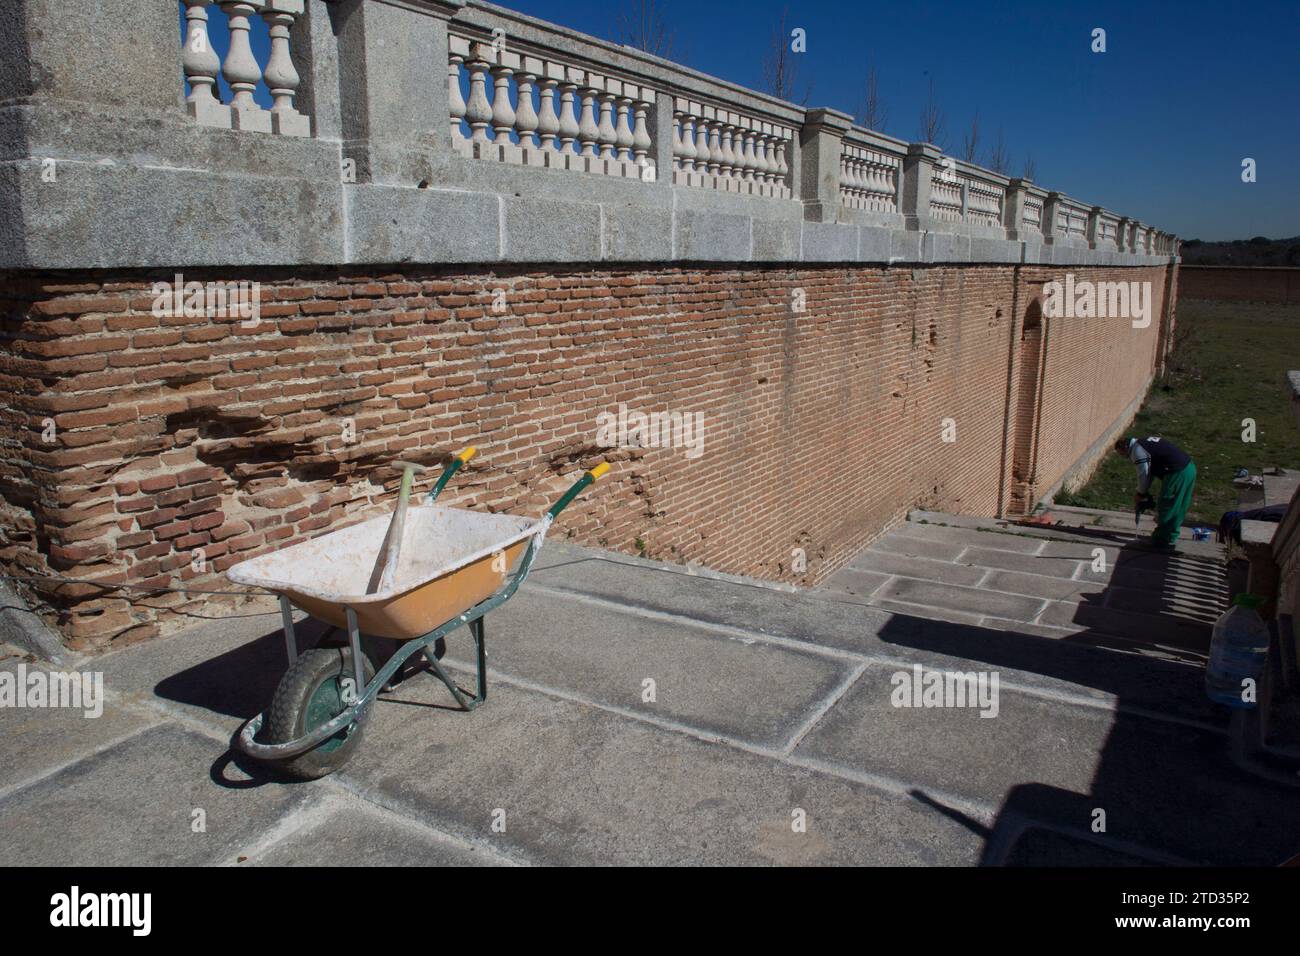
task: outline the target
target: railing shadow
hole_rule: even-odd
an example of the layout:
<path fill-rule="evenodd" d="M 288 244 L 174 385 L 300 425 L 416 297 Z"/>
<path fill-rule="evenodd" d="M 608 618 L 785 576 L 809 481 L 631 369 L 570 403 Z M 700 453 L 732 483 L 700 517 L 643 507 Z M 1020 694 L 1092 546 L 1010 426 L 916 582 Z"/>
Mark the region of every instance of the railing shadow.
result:
<path fill-rule="evenodd" d="M 1116 654 L 1113 635 L 1088 632 L 1056 640 L 1031 635 L 896 615 L 880 631 L 881 639 L 898 646 L 1048 677 L 1114 695 L 1114 714 L 1086 793 L 1039 782 L 1018 783 L 1008 789 L 991 828 L 917 789 L 912 797 L 955 819 L 986 840 L 981 865 L 1129 865 L 1148 864 L 1275 865 L 1300 849 L 1300 801 L 1295 790 L 1261 780 L 1240 770 L 1230 757 L 1226 712 L 1204 699 L 1202 669 L 1180 661 L 1136 653 Z"/>

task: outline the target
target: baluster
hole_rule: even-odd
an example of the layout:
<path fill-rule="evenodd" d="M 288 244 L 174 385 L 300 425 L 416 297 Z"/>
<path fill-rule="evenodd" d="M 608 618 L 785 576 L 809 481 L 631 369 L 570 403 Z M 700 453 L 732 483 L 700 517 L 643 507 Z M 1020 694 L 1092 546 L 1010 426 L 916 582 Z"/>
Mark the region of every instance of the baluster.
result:
<path fill-rule="evenodd" d="M 300 77 L 293 63 L 290 51 L 290 30 L 298 14 L 278 9 L 263 9 L 262 18 L 267 23 L 271 47 L 267 65 L 263 75 L 273 100 L 271 110 L 272 130 L 279 135 L 306 137 L 310 135 L 310 120 L 295 108 L 294 101 L 300 82 Z"/>
<path fill-rule="evenodd" d="M 581 89 L 582 106 L 581 117 L 579 124 L 578 137 L 581 144 L 580 156 L 594 158 L 598 156 L 596 145 L 599 137 L 600 131 L 595 118 L 595 101 L 600 91 L 591 85 Z"/>
<path fill-rule="evenodd" d="M 762 176 L 764 184 L 770 186 L 775 184 L 776 174 L 776 165 L 774 155 L 774 138 L 769 127 L 763 131 L 760 141 L 760 155 Z"/>
<path fill-rule="evenodd" d="M 450 37 L 451 49 L 449 54 L 448 81 L 449 112 L 453 145 L 458 146 L 466 142 L 462 127 L 462 121 L 466 114 L 466 104 L 461 92 L 460 75 L 460 64 L 464 62 L 467 46 L 460 38 Z"/>
<path fill-rule="evenodd" d="M 736 158 L 733 146 L 733 136 L 735 128 L 730 121 L 732 114 L 724 114 L 724 119 L 721 125 L 720 145 L 722 157 L 720 163 L 720 174 L 730 179 L 735 174 Z"/>
<path fill-rule="evenodd" d="M 510 101 L 510 79 L 514 70 L 499 60 L 491 69 L 494 85 L 494 92 L 492 104 L 492 125 L 496 133 L 494 143 L 498 146 L 513 145 L 510 136 L 517 117 Z"/>
<path fill-rule="evenodd" d="M 680 168 L 688 173 L 694 171 L 696 154 L 695 139 L 695 117 L 689 112 L 678 112 L 681 117 L 681 157 Z"/>
<path fill-rule="evenodd" d="M 783 187 L 788 189 L 789 185 L 789 167 L 787 159 L 787 153 L 789 141 L 783 134 L 777 142 L 778 183 Z"/>
<path fill-rule="evenodd" d="M 228 54 L 223 65 L 222 74 L 232 90 L 232 126 L 237 129 L 264 132 L 272 132 L 272 123 L 269 113 L 256 103 L 252 93 L 263 74 L 252 52 L 249 37 L 249 17 L 260 9 L 263 4 L 236 0 L 222 0 L 220 7 L 227 14 L 230 43 Z"/>
<path fill-rule="evenodd" d="M 212 47 L 208 31 L 208 7 L 210 0 L 186 0 L 186 34 L 182 54 L 183 70 L 191 88 L 187 100 L 188 113 L 201 124 L 231 128 L 231 110 L 214 95 L 216 79 L 221 67 L 220 61 Z"/>
<path fill-rule="evenodd" d="M 559 126 L 559 131 L 561 143 L 560 152 L 567 155 L 577 155 L 576 141 L 581 129 L 576 116 L 575 100 L 577 95 L 577 85 L 572 82 L 565 82 L 560 85 L 561 93 L 561 110 Z M 573 79 L 576 71 L 568 70 L 568 79 Z"/>
<path fill-rule="evenodd" d="M 634 160 L 639 164 L 643 164 L 653 144 L 647 125 L 647 113 L 649 109 L 650 103 L 643 99 L 637 99 L 634 104 L 633 149 Z M 645 96 L 644 89 L 640 92 L 640 96 Z M 683 142 L 683 152 L 685 147 Z"/>
<path fill-rule="evenodd" d="M 486 97 L 486 74 L 489 66 L 483 58 L 484 44 L 475 44 L 473 48 L 473 58 L 468 65 L 470 73 L 470 93 L 466 110 L 466 118 L 471 130 L 471 143 L 490 143 L 487 129 L 493 117 L 492 106 Z"/>
<path fill-rule="evenodd" d="M 550 77 L 541 78 L 539 94 L 541 105 L 541 109 L 538 121 L 541 149 L 553 152 L 557 150 L 557 134 L 559 130 L 559 118 L 556 112 L 554 100 L 557 80 Z"/>
<path fill-rule="evenodd" d="M 757 169 L 757 158 L 755 152 L 755 131 L 747 128 L 743 132 L 744 144 L 742 158 L 744 180 L 748 182 L 754 182 Z"/>
<path fill-rule="evenodd" d="M 617 160 L 624 162 L 633 162 L 632 148 L 634 143 L 631 121 L 632 98 L 626 95 L 628 91 L 625 87 L 624 95 L 617 100 L 617 121 L 616 132 Z"/>
<path fill-rule="evenodd" d="M 616 154 L 614 149 L 617 139 L 617 135 L 613 119 L 615 95 L 607 89 L 599 93 L 598 97 L 600 105 L 599 109 L 600 115 L 598 127 L 599 157 L 603 159 L 614 159 Z M 609 80 L 605 78 L 604 83 L 609 84 Z"/>
<path fill-rule="evenodd" d="M 680 108 L 675 108 L 673 112 L 673 127 L 672 158 L 674 172 L 683 169 L 684 150 L 683 137 L 684 114 Z"/>
<path fill-rule="evenodd" d="M 711 154 L 709 143 L 709 127 L 702 106 L 695 117 L 696 155 L 694 166 L 695 171 L 699 173 L 705 173 L 709 171 L 709 165 Z"/>
<path fill-rule="evenodd" d="M 524 71 L 519 74 L 516 81 L 517 102 L 515 128 L 518 134 L 519 146 L 534 151 L 538 145 L 535 133 L 539 126 L 539 119 L 534 107 L 533 94 L 537 74 L 530 72 L 531 61 L 524 61 Z"/>
<path fill-rule="evenodd" d="M 725 160 L 721 145 L 722 123 L 714 117 L 709 117 L 709 160 L 708 171 L 715 176 L 720 175 L 720 171 Z"/>

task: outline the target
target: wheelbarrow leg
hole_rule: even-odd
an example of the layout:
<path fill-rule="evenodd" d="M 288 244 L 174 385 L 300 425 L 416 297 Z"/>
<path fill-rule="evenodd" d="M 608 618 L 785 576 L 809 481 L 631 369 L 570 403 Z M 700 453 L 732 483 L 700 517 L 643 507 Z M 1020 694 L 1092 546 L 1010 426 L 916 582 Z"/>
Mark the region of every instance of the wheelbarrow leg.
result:
<path fill-rule="evenodd" d="M 476 645 L 478 680 L 477 702 L 481 703 L 486 699 L 487 691 L 485 641 L 485 614 L 470 622 L 469 627 Z"/>
<path fill-rule="evenodd" d="M 347 607 L 346 612 L 349 640 L 353 659 L 355 683 L 354 700 L 362 695 L 366 688 L 366 682 L 364 678 L 364 668 L 358 620 L 356 613 L 353 608 Z"/>
<path fill-rule="evenodd" d="M 283 595 L 279 595 L 279 601 L 283 624 L 283 631 L 289 665 L 292 666 L 297 657 L 297 645 L 291 606 L 289 600 Z"/>

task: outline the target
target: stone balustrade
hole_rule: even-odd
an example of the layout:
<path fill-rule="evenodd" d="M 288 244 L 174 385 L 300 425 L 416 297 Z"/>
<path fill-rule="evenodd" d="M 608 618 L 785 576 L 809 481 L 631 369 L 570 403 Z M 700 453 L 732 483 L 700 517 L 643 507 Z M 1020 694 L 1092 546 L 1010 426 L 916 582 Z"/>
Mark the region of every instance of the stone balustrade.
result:
<path fill-rule="evenodd" d="M 865 143 L 857 144 L 846 135 L 840 161 L 840 191 L 842 205 L 850 209 L 896 214 L 900 210 L 901 195 L 903 151 L 891 152 Z"/>
<path fill-rule="evenodd" d="M 201 125 L 298 137 L 310 135 L 310 120 L 295 108 L 294 103 L 301 79 L 294 65 L 290 42 L 292 24 L 304 13 L 304 0 L 182 0 L 186 22 L 181 41 L 181 59 L 185 82 L 189 90 L 186 101 L 190 116 Z M 270 50 L 266 65 L 258 64 L 250 43 L 251 20 L 259 15 L 269 28 Z M 218 12 L 226 18 L 230 43 L 223 62 L 214 50 L 208 27 L 210 12 Z M 262 108 L 252 95 L 259 82 L 265 82 L 273 101 L 270 109 Z M 227 104 L 219 100 L 217 75 L 225 79 L 233 95 Z"/>
<path fill-rule="evenodd" d="M 708 188 L 747 195 L 781 199 L 791 199 L 789 150 L 793 136 L 792 128 L 677 96 L 673 105 L 673 128 L 672 159 L 675 185 Z"/>
<path fill-rule="evenodd" d="M 1020 221 L 1022 229 L 1041 236 L 1043 220 L 1045 196 L 1030 192 L 1024 199 Z"/>
<path fill-rule="evenodd" d="M 1055 230 L 1067 240 L 1086 241 L 1089 216 L 1089 208 L 1057 194 L 1052 194 L 1059 198 L 1055 205 Z"/>
<path fill-rule="evenodd" d="M 467 157 L 628 178 L 655 179 L 656 173 L 651 153 L 653 143 L 646 120 L 656 101 L 656 92 L 648 87 L 564 62 L 507 48 L 500 38 L 484 41 L 450 32 L 449 37 L 448 95 L 453 150 Z"/>
<path fill-rule="evenodd" d="M 29 116 L 4 127 L 13 175 L 0 183 L 0 216 L 13 240 L 0 245 L 0 267 L 59 268 L 120 265 L 655 260 L 942 262 L 946 261 L 1136 264 L 1177 255 L 1177 239 L 1129 217 L 856 125 L 835 109 L 806 108 L 480 0 L 181 0 L 177 5 L 143 0 L 88 6 L 75 0 L 10 0 L 17 13 L 0 20 L 0 45 L 19 54 L 0 79 L 0 102 Z M 73 20 L 99 39 L 105 55 L 88 61 L 60 27 Z M 43 167 L 62 162 L 67 190 L 46 188 Z M 212 22 L 221 17 L 229 28 L 224 50 L 214 49 Z M 270 52 L 259 63 L 250 36 L 265 28 Z"/>

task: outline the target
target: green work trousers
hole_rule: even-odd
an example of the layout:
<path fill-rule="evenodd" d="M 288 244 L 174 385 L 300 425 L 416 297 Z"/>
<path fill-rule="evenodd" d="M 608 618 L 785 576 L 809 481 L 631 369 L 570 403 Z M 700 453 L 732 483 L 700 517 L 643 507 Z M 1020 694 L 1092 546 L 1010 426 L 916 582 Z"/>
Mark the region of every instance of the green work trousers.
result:
<path fill-rule="evenodd" d="M 1193 500 L 1193 491 L 1197 472 L 1194 462 L 1189 461 L 1182 469 L 1163 478 L 1157 505 L 1157 526 L 1152 535 L 1153 542 L 1167 546 L 1177 540 L 1184 519 Z"/>

